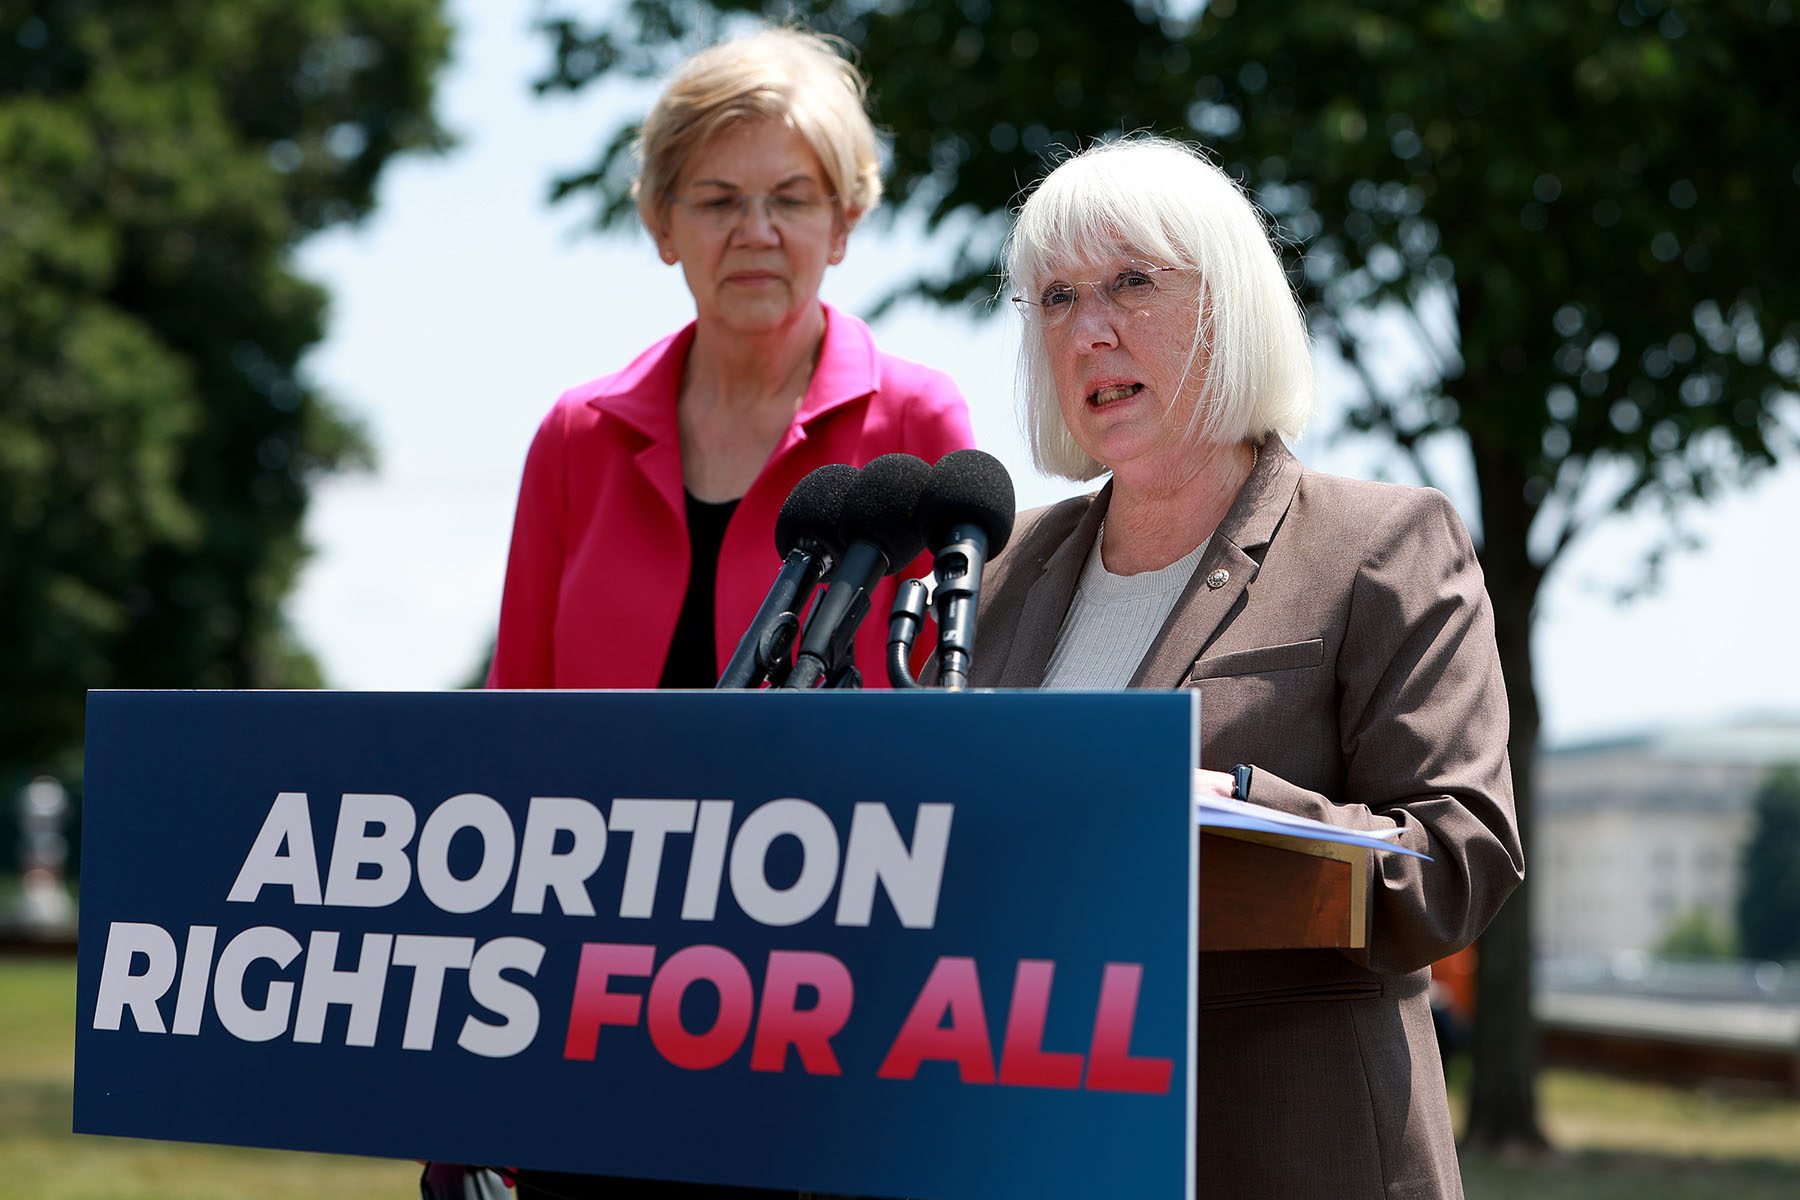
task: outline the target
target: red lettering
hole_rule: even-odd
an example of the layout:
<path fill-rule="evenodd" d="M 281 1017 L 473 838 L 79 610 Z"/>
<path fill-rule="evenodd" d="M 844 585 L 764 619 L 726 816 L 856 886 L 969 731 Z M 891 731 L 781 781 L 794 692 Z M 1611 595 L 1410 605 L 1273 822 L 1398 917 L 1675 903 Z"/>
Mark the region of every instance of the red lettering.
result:
<path fill-rule="evenodd" d="M 776 1072 L 784 1070 L 789 1046 L 796 1051 L 807 1074 L 840 1076 L 841 1070 L 830 1043 L 847 1021 L 853 1004 L 853 985 L 849 972 L 838 958 L 824 953 L 785 951 L 772 951 L 769 957 L 751 1057 L 752 1070 Z M 797 1007 L 799 989 L 804 985 L 816 989 L 818 1001 L 811 1009 L 802 1010 Z"/>
<path fill-rule="evenodd" d="M 963 1083 L 994 1083 L 995 1075 L 992 1049 L 974 960 L 966 957 L 940 957 L 877 1073 L 883 1079 L 912 1079 L 925 1059 L 956 1062 Z"/>
<path fill-rule="evenodd" d="M 1055 966 L 1053 962 L 1041 960 L 1019 960 L 1004 1040 L 998 1080 L 1002 1085 L 1075 1089 L 1081 1085 L 1083 1055 L 1071 1052 L 1045 1052 L 1042 1047 Z"/>
<path fill-rule="evenodd" d="M 1135 1020 L 1143 967 L 1134 963 L 1110 963 L 1105 966 L 1090 1051 L 1086 1087 L 1090 1090 L 1161 1094 L 1169 1090 L 1173 1064 L 1169 1058 L 1132 1057 L 1129 1051 Z"/>
<path fill-rule="evenodd" d="M 709 1069 L 725 1062 L 742 1046 L 752 1021 L 753 990 L 749 974 L 738 957 L 717 946 L 692 946 L 673 954 L 658 970 L 650 988 L 648 1026 L 653 1045 L 671 1064 L 691 1070 Z M 682 1023 L 680 1009 L 682 997 L 691 985 L 703 980 L 713 985 L 719 995 L 719 1012 L 711 1028 L 701 1033 L 690 1032 Z"/>
<path fill-rule="evenodd" d="M 654 946 L 596 943 L 589 943 L 582 946 L 564 1051 L 564 1058 L 592 1061 L 596 1055 L 600 1027 L 609 1024 L 627 1026 L 639 1023 L 643 1000 L 641 996 L 611 993 L 607 987 L 612 975 L 647 977 L 652 973 L 655 951 Z"/>

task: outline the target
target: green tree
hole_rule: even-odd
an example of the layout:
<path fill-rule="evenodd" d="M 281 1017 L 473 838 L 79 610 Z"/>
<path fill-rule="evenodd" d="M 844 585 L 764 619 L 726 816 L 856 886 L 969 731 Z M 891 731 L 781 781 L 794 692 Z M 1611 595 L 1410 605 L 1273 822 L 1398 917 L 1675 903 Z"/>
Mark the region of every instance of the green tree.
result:
<path fill-rule="evenodd" d="M 1714 909 L 1708 906 L 1700 905 L 1688 909 L 1671 921 L 1655 948 L 1656 955 L 1667 957 L 1716 959 L 1728 959 L 1737 956 L 1737 946 L 1731 931 Z"/>
<path fill-rule="evenodd" d="M 1747 958 L 1800 961 L 1800 769 L 1790 766 L 1770 772 L 1754 797 L 1754 823 L 1744 850 L 1737 913 L 1739 942 L 1742 955 Z"/>
<path fill-rule="evenodd" d="M 1493 597 L 1511 708 L 1511 752 L 1520 822 L 1529 846 L 1539 715 L 1529 636 L 1545 577 L 1568 548 L 1617 511 L 1678 508 L 1751 478 L 1794 443 L 1779 414 L 1800 381 L 1800 246 L 1787 215 L 1800 197 L 1800 38 L 1788 0 L 1614 0 L 1511 6 L 1503 0 L 1215 0 L 1196 9 L 1142 0 L 1060 5 L 1021 0 L 638 0 L 599 18 L 569 8 L 545 22 L 555 53 L 545 89 L 578 88 L 604 75 L 650 76 L 743 17 L 799 18 L 854 45 L 872 82 L 875 114 L 893 132 L 892 209 L 922 218 L 955 252 L 899 285 L 898 293 L 949 303 L 988 298 L 1009 207 L 1061 147 L 1141 129 L 1199 138 L 1254 192 L 1293 251 L 1293 276 L 1320 344 L 1348 364 L 1361 385 L 1348 404 L 1349 427 L 1390 437 L 1425 483 L 1445 450 L 1466 456 L 1479 496 L 1471 517 Z M 1539 1145 L 1527 897 L 1517 894 L 1483 938 L 1468 1141 L 1478 1146 Z M 591 169 L 559 183 L 558 194 L 597 194 L 602 225 L 626 217 L 630 128 L 621 128 Z M 1647 581 L 1676 536 L 1646 559 Z"/>
<path fill-rule="evenodd" d="M 0 764 L 71 767 L 81 734 L 85 688 L 128 686 L 261 686 L 317 682 L 317 670 L 283 623 L 282 604 L 304 555 L 300 529 L 310 486 L 321 474 L 361 462 L 368 452 L 358 431 L 297 369 L 302 354 L 323 336 L 324 291 L 294 273 L 293 248 L 307 234 L 367 213 L 381 168 L 398 152 L 447 144 L 430 107 L 435 76 L 449 49 L 439 0 L 112 0 L 0 0 L 0 696 Z"/>

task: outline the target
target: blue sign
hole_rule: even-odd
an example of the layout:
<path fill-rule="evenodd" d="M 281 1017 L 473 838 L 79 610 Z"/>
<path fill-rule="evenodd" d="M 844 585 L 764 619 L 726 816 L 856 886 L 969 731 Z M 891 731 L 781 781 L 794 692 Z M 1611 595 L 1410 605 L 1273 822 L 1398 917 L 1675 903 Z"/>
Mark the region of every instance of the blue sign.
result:
<path fill-rule="evenodd" d="M 83 838 L 75 1124 L 76 1131 L 934 1200 L 997 1196 L 1191 1195 L 1196 851 L 1190 795 L 1198 700 L 1190 693 L 113 693 L 90 696 Z"/>

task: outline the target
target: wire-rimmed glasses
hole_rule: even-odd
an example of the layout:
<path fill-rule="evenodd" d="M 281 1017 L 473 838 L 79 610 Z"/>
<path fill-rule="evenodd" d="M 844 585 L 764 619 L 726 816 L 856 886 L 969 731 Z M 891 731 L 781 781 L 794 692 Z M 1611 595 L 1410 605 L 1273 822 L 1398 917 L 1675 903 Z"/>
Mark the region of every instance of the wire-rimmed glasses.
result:
<path fill-rule="evenodd" d="M 770 193 L 752 193 L 720 188 L 709 188 L 679 199 L 678 203 L 700 223 L 720 233 L 734 229 L 748 218 L 753 203 L 759 203 L 768 224 L 786 229 L 810 228 L 822 223 L 840 202 L 837 196 L 824 194 L 812 186 L 782 188 Z"/>
<path fill-rule="evenodd" d="M 1163 272 L 1183 270 L 1181 267 L 1132 262 L 1124 265 L 1110 278 L 1086 281 L 1055 281 L 1047 285 L 1036 300 L 1021 294 L 1010 297 L 1024 316 L 1047 329 L 1057 328 L 1066 322 L 1077 306 L 1079 289 L 1085 286 L 1116 309 L 1130 311 L 1146 307 L 1158 293 L 1157 276 Z"/>

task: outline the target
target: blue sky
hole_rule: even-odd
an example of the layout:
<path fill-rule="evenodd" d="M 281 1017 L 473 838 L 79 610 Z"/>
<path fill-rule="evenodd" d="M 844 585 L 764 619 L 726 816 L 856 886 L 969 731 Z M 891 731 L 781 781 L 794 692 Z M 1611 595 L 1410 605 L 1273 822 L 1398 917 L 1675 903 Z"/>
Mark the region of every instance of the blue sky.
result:
<path fill-rule="evenodd" d="M 547 204 L 550 179 L 587 162 L 621 116 L 642 112 L 646 95 L 625 86 L 594 87 L 573 98 L 534 98 L 528 84 L 548 60 L 548 41 L 528 30 L 529 5 L 451 3 L 458 31 L 455 61 L 441 81 L 440 112 L 462 141 L 449 155 L 397 163 L 382 180 L 380 207 L 361 227 L 317 237 L 302 248 L 301 268 L 332 291 L 330 335 L 306 363 L 312 376 L 369 426 L 381 459 L 375 473 L 327 482 L 318 490 L 307 531 L 315 552 L 289 610 L 304 641 L 318 653 L 333 687 L 400 690 L 454 687 L 473 671 L 495 619 L 518 473 L 534 426 L 563 388 L 620 367 L 646 345 L 690 319 L 693 307 L 676 270 L 662 265 L 641 230 L 591 235 L 580 203 Z M 1621 608 L 1612 598 L 1657 530 L 1652 520 L 1614 520 L 1564 558 L 1541 597 L 1536 654 L 1545 731 L 1553 745 L 1647 728 L 1714 723 L 1756 713 L 1800 713 L 1799 557 L 1800 463 L 1790 463 L 1753 490 L 1695 514 L 1690 524 L 1707 545 L 1672 562 L 1659 593 Z M 1013 319 L 906 306 L 874 325 L 883 348 L 949 370 L 969 399 L 979 442 L 1012 468 L 1022 508 L 1081 491 L 1081 485 L 1034 475 L 1017 432 L 1012 401 Z M 934 261 L 944 249 L 906 226 L 858 230 L 845 263 L 826 277 L 825 298 L 858 313 L 915 262 Z M 1348 382 L 1321 363 L 1319 415 L 1296 451 L 1312 466 L 1358 476 L 1402 469 L 1376 444 L 1333 437 Z M 1452 455 L 1449 492 L 1467 508 Z"/>

